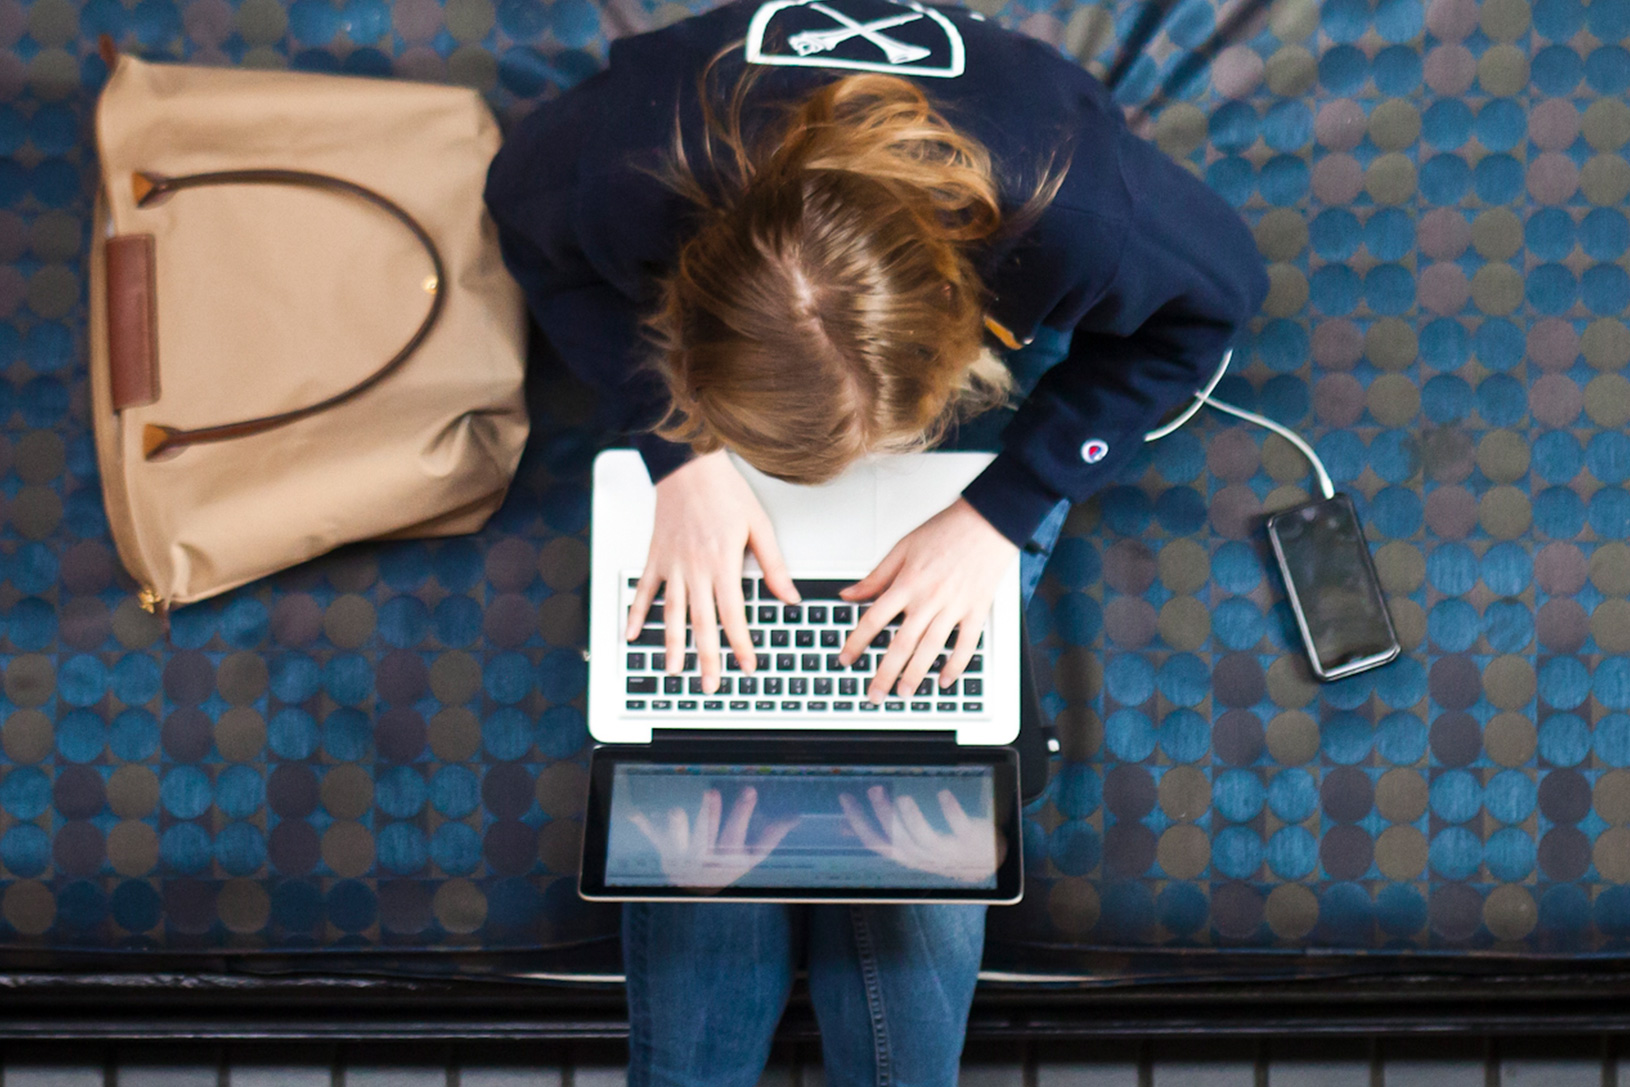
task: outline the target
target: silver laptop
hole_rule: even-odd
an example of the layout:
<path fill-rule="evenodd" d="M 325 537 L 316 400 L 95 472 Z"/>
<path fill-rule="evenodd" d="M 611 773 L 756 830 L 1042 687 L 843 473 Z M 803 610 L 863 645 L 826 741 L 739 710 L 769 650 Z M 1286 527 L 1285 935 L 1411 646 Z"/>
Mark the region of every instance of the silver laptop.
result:
<path fill-rule="evenodd" d="M 953 733 L 959 746 L 1011 744 L 1019 729 L 1020 594 L 1017 559 L 1004 575 L 975 659 L 962 679 L 943 691 L 932 676 L 915 691 L 874 705 L 864 693 L 893 627 L 849 668 L 838 666 L 835 656 L 854 625 L 859 606 L 837 598 L 837 590 L 868 574 L 898 540 L 949 505 L 993 457 L 989 453 L 937 452 L 869 458 L 826 485 L 811 487 L 783 483 L 736 462 L 769 516 L 782 552 L 804 600 L 792 607 L 769 595 L 750 556 L 744 576 L 749 621 L 761 665 L 751 677 L 727 663 L 719 693 L 703 694 L 692 651 L 680 675 L 667 675 L 662 623 L 650 620 L 637 645 L 623 641 L 626 619 L 651 536 L 655 501 L 653 485 L 636 450 L 608 450 L 595 459 L 591 550 L 589 731 L 601 743 L 650 743 L 655 731 L 864 731 Z"/>
<path fill-rule="evenodd" d="M 766 511 L 803 600 L 791 606 L 770 595 L 749 556 L 743 586 L 757 661 L 750 675 L 721 644 L 725 666 L 719 691 L 703 693 L 690 637 L 680 671 L 670 675 L 660 612 L 632 644 L 624 639 L 627 615 L 646 556 L 654 519 L 655 491 L 637 451 L 611 449 L 594 464 L 590 605 L 589 730 L 595 740 L 579 890 L 586 898 L 615 900 L 711 897 L 767 901 L 1017 901 L 1022 892 L 1017 756 L 1009 746 L 1019 734 L 1022 642 L 1017 558 L 1004 574 L 982 638 L 963 677 L 942 689 L 933 673 L 914 691 L 873 703 L 864 694 L 895 628 L 886 629 L 861 658 L 844 667 L 836 658 L 862 610 L 837 592 L 869 573 L 898 540 L 950 504 L 992 458 L 983 453 L 928 453 L 867 459 L 830 484 L 808 488 L 774 480 L 736 461 Z"/>

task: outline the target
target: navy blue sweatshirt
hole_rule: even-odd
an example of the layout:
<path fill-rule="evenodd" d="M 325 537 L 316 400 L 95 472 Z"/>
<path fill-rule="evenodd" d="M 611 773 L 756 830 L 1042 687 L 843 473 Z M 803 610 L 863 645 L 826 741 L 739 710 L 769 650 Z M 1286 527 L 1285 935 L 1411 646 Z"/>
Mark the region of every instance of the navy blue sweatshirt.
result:
<path fill-rule="evenodd" d="M 917 81 L 951 123 L 991 151 L 1005 200 L 1016 208 L 1027 199 L 1050 158 L 1069 166 L 1058 195 L 1031 228 L 978 254 L 995 320 L 1025 340 L 1041 326 L 1073 333 L 1067 357 L 1044 375 L 1005 429 L 1000 454 L 963 494 L 1005 537 L 1022 546 L 1060 497 L 1080 502 L 1113 482 L 1141 444 L 1141 435 L 1200 386 L 1267 293 L 1266 274 L 1251 237 L 1238 215 L 1207 187 L 1128 129 L 1103 84 L 1044 44 L 989 24 L 970 11 L 883 0 L 742 0 L 660 30 L 613 43 L 608 68 L 521 120 L 490 168 L 486 194 L 507 261 L 543 334 L 573 372 L 613 396 L 629 429 L 647 428 L 666 410 L 667 390 L 652 370 L 639 323 L 655 304 L 654 277 L 670 267 L 686 234 L 691 208 L 652 176 L 671 145 L 676 119 L 689 140 L 702 132 L 696 77 L 718 53 L 733 45 L 715 71 L 715 85 L 731 87 L 750 61 L 765 66 L 753 102 L 795 101 L 819 84 L 861 69 L 891 71 Z M 654 481 L 684 463 L 691 453 L 646 431 L 635 439 Z"/>

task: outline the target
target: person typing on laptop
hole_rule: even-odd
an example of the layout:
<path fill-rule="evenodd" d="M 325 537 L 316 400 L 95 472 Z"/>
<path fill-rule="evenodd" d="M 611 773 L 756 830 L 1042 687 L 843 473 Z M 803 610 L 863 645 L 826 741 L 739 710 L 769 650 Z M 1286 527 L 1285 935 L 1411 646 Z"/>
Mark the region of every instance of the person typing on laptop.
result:
<path fill-rule="evenodd" d="M 1267 293 L 1265 268 L 1239 216 L 1189 173 L 1128 131 L 1106 88 L 1046 46 L 987 24 L 971 12 L 883 0 L 737 2 L 612 46 L 609 68 L 521 120 L 490 170 L 487 195 L 506 258 L 544 335 L 569 368 L 604 391 L 631 432 L 657 488 L 655 530 L 627 623 L 632 637 L 661 593 L 668 668 L 683 667 L 688 623 L 703 691 L 715 691 L 733 658 L 744 675 L 756 665 L 741 591 L 744 556 L 756 557 L 768 591 L 790 605 L 799 599 L 767 518 L 727 451 L 768 475 L 797 483 L 823 483 L 863 455 L 924 448 L 979 411 L 1018 400 L 995 459 L 952 504 L 905 537 L 870 574 L 841 593 L 858 615 L 839 653 L 848 664 L 892 626 L 863 694 L 872 700 L 959 680 L 1000 577 L 1022 552 L 1028 593 L 1069 509 L 1116 480 L 1156 420 L 1192 395 Z M 629 903 L 623 920 L 632 1027 L 630 1083 L 755 1083 L 803 947 L 832 1083 L 952 1083 L 983 938 L 983 907 L 955 904 L 809 908 L 737 903 Z"/>

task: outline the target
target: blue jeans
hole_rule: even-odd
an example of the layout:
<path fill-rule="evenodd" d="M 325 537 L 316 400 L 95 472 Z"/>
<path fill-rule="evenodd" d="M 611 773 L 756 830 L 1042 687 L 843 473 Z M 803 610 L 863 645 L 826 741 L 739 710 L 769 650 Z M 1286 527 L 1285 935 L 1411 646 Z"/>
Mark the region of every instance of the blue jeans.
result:
<path fill-rule="evenodd" d="M 675 902 L 624 904 L 623 943 L 630 1016 L 629 1087 L 754 1087 L 762 1072 L 802 954 L 821 1035 L 827 1083 L 833 1087 L 929 1087 L 954 1085 L 983 947 L 985 906 L 964 904 L 880 905 L 875 906 Z M 1020 555 L 1021 598 L 1028 606 L 1069 511 L 1063 501 L 1050 512 Z M 1036 342 L 1008 359 L 1022 393 L 1066 353 L 1069 337 L 1043 330 Z M 952 438 L 953 448 L 988 448 L 995 441 L 993 418 Z"/>
<path fill-rule="evenodd" d="M 984 905 L 791 905 L 715 902 L 711 903 L 626 903 L 623 916 L 623 942 L 631 1020 L 629 1087 L 753 1087 L 762 1072 L 803 951 L 807 951 L 808 990 L 820 1028 L 827 1083 L 832 1087 L 929 1087 L 954 1084 L 983 944 Z"/>

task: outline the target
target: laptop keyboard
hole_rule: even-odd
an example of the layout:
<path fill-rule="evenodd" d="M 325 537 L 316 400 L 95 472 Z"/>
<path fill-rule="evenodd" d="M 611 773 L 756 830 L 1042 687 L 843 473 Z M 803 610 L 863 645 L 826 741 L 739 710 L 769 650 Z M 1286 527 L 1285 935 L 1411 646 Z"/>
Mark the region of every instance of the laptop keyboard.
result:
<path fill-rule="evenodd" d="M 663 597 L 654 603 L 636 640 L 625 645 L 625 709 L 632 712 L 759 716 L 769 713 L 825 715 L 871 714 L 926 715 L 968 715 L 984 713 L 983 655 L 976 651 L 959 679 L 942 690 L 936 678 L 947 657 L 943 653 L 910 697 L 889 697 L 880 705 L 867 700 L 865 691 L 898 626 L 893 623 L 879 633 L 861 656 L 846 668 L 837 660 L 842 646 L 869 605 L 843 601 L 838 594 L 851 580 L 802 579 L 794 581 L 803 602 L 789 606 L 774 596 L 760 577 L 742 581 L 751 640 L 756 650 L 756 672 L 747 675 L 721 635 L 723 667 L 718 691 L 704 694 L 691 631 L 687 625 L 685 658 L 679 675 L 667 675 Z M 625 607 L 639 578 L 627 577 Z"/>

